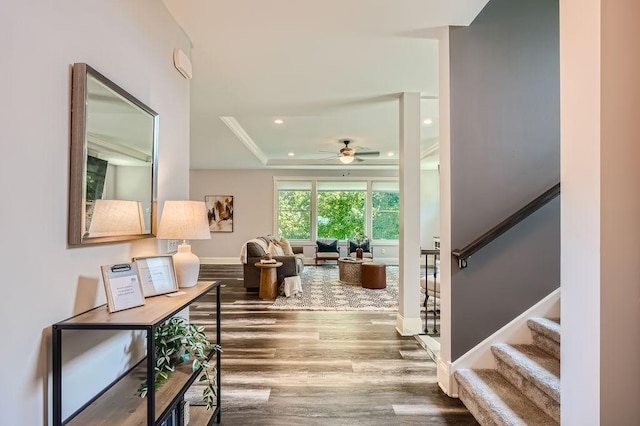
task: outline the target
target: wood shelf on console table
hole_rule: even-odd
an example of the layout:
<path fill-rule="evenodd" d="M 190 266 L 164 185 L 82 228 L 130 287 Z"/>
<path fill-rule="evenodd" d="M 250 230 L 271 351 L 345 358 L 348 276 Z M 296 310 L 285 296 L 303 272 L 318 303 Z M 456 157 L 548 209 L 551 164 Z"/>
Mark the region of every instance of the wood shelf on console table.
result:
<path fill-rule="evenodd" d="M 186 294 L 172 297 L 163 295 L 145 299 L 145 305 L 130 309 L 109 314 L 106 304 L 53 325 L 53 413 L 54 425 L 71 424 L 86 425 L 145 424 L 152 425 L 161 423 L 183 398 L 184 393 L 199 374 L 191 371 L 191 363 L 182 364 L 166 383 L 157 391 L 150 385 L 147 398 L 140 398 L 137 394 L 138 387 L 145 379 L 153 383 L 153 358 L 148 355 L 154 352 L 154 342 L 153 337 L 155 328 L 214 288 L 217 290 L 216 305 L 216 343 L 220 345 L 220 303 L 219 282 L 199 282 L 195 287 L 179 289 Z M 62 405 L 62 370 L 61 365 L 62 343 L 62 333 L 64 329 L 107 330 L 147 330 L 147 336 L 147 357 L 131 370 L 68 419 L 63 421 L 61 409 Z M 220 421 L 220 400 L 218 391 L 217 408 L 210 414 L 212 420 Z M 218 386 L 220 386 L 220 352 L 212 351 L 210 356 L 216 355 Z"/>

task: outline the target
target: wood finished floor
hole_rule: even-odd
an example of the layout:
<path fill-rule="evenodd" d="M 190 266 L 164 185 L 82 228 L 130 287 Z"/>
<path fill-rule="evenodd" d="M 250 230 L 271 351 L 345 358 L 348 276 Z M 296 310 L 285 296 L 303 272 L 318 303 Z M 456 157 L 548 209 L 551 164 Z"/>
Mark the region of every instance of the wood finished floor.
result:
<path fill-rule="evenodd" d="M 478 424 L 459 400 L 447 397 L 436 384 L 436 365 L 413 337 L 400 337 L 395 329 L 395 313 L 375 312 L 277 311 L 266 309 L 273 301 L 263 301 L 254 293 L 246 293 L 240 279 L 243 273 L 238 266 L 203 265 L 200 278 L 222 280 L 222 388 L 222 425 L 474 425 Z M 215 295 L 208 295 L 190 307 L 190 317 L 193 322 L 207 326 L 212 333 L 216 323 L 212 313 L 215 304 Z M 198 410 L 193 410 L 191 425 L 200 424 Z"/>

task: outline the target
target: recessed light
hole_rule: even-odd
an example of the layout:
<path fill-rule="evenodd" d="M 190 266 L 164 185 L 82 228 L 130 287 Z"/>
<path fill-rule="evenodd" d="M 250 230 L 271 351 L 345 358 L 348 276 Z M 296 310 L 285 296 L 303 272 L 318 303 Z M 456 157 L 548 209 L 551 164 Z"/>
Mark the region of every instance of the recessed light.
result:
<path fill-rule="evenodd" d="M 423 120 L 423 124 L 427 125 L 431 125 L 433 124 L 433 120 L 431 118 L 427 118 Z"/>
<path fill-rule="evenodd" d="M 275 119 L 274 122 L 276 124 L 283 124 L 283 120 L 281 119 Z"/>
<path fill-rule="evenodd" d="M 390 157 L 395 155 L 394 152 L 390 151 L 386 154 L 389 156 L 390 156 Z"/>
<path fill-rule="evenodd" d="M 295 155 L 294 152 L 289 152 L 288 155 L 289 156 L 291 157 Z"/>

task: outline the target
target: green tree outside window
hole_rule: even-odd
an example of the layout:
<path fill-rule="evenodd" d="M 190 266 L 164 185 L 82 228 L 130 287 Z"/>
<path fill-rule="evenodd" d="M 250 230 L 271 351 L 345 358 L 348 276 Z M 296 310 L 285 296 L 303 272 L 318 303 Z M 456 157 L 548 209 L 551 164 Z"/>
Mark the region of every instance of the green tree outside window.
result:
<path fill-rule="evenodd" d="M 398 192 L 372 192 L 372 238 L 375 240 L 395 240 L 399 239 L 399 215 L 400 201 Z"/>
<path fill-rule="evenodd" d="M 311 228 L 311 191 L 281 190 L 278 193 L 278 235 L 282 238 L 307 240 L 311 238 L 310 232 Z"/>
<path fill-rule="evenodd" d="M 365 224 L 365 207 L 366 191 L 319 191 L 317 195 L 317 230 L 318 238 L 327 238 L 345 240 L 364 234 Z"/>

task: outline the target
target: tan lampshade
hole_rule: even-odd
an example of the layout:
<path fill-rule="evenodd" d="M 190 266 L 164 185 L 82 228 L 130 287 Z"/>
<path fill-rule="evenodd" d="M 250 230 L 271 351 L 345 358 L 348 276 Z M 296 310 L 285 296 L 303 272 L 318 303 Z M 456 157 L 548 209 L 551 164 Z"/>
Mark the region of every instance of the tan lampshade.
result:
<path fill-rule="evenodd" d="M 156 238 L 163 239 L 190 240 L 211 238 L 208 221 L 207 210 L 205 203 L 201 201 L 183 201 L 165 201 Z"/>
<path fill-rule="evenodd" d="M 120 236 L 121 235 L 138 235 L 144 233 L 145 228 L 141 202 L 137 201 L 115 200 L 107 200 L 100 199 L 95 200 L 88 233 L 88 237 Z"/>

